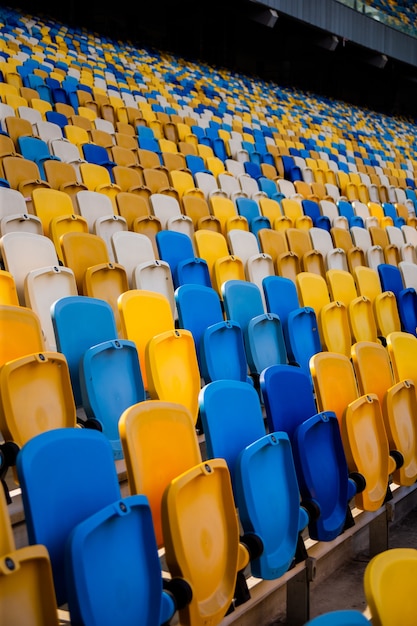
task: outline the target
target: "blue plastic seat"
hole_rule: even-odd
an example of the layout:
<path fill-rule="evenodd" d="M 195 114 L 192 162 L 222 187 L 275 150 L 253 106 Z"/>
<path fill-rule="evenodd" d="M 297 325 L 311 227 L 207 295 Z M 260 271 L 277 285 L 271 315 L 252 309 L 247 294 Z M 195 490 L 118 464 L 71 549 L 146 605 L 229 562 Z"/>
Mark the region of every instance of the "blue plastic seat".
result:
<path fill-rule="evenodd" d="M 195 284 L 184 284 L 177 288 L 175 292 L 175 298 L 178 314 L 178 323 L 179 327 L 189 330 L 192 334 L 194 339 L 198 360 L 201 367 L 201 343 L 204 332 L 210 325 L 224 321 L 221 301 L 217 292 L 211 287 Z"/>
<path fill-rule="evenodd" d="M 266 432 L 259 397 L 255 389 L 249 383 L 235 380 L 216 380 L 202 387 L 199 399 L 200 414 L 206 443 L 206 453 L 208 458 L 224 458 L 230 470 L 233 488 L 235 485 L 235 473 L 237 461 L 240 453 L 246 446 L 265 436 Z"/>
<path fill-rule="evenodd" d="M 59 160 L 61 159 L 51 153 L 47 143 L 43 140 L 37 137 L 31 136 L 20 136 L 18 139 L 20 153 L 25 158 L 35 162 L 39 169 L 42 178 L 45 180 L 45 174 L 43 164 L 46 160 Z"/>
<path fill-rule="evenodd" d="M 237 197 L 235 201 L 238 213 L 247 219 L 250 231 L 256 234 L 262 228 L 272 228 L 268 217 L 262 215 L 258 203 L 254 199 L 242 197 Z"/>
<path fill-rule="evenodd" d="M 363 218 L 359 215 L 356 215 L 353 208 L 351 203 L 346 200 L 337 200 L 336 204 L 338 208 L 340 215 L 346 217 L 348 221 L 349 227 L 354 226 L 365 227 Z"/>
<path fill-rule="evenodd" d="M 97 344 L 86 350 L 80 361 L 80 384 L 83 407 L 88 418 L 93 418 L 99 421 L 105 436 L 110 440 L 115 460 L 123 458 L 122 446 L 118 429 L 118 422 L 123 411 L 132 405 L 145 400 L 146 396 L 135 343 L 129 340 L 115 339 Z"/>
<path fill-rule="evenodd" d="M 253 380 L 248 374 L 248 362 L 246 354 L 243 334 L 240 326 L 232 320 L 218 322 L 208 326 L 203 333 L 200 342 L 200 362 L 201 374 L 206 384 L 213 381 L 225 379 L 236 380 L 253 384 Z"/>
<path fill-rule="evenodd" d="M 313 222 L 313 226 L 324 229 L 330 232 L 331 226 L 331 222 L 329 216 L 323 215 L 321 212 L 319 204 L 315 201 L 310 199 L 303 199 L 301 202 L 303 210 L 306 215 L 310 216 Z"/>
<path fill-rule="evenodd" d="M 243 335 L 248 364 L 252 375 L 259 375 L 263 368 L 272 364 L 275 358 L 275 363 L 287 362 L 286 346 L 281 322 L 279 317 L 274 313 L 265 312 L 260 290 L 258 286 L 248 281 L 238 280 L 230 280 L 223 283 L 222 289 L 225 313 L 228 319 L 237 322 L 241 327 Z"/>
<path fill-rule="evenodd" d="M 306 527 L 309 518 L 305 510 L 300 507 L 300 497 L 288 434 L 282 433 L 266 434 L 259 399 L 255 390 L 246 383 L 222 380 L 211 383 L 202 388 L 200 396 L 200 412 L 207 445 L 208 458 L 220 457 L 225 459 L 229 467 L 235 498 L 243 528 L 246 533 L 253 533 L 262 540 L 263 550 L 259 557 L 250 561 L 253 575 L 266 579 L 275 579 L 288 570 L 297 555 L 300 559 L 305 558 L 300 531 Z"/>
<path fill-rule="evenodd" d="M 120 499 L 120 490 L 116 468 L 110 443 L 106 437 L 98 431 L 75 428 L 61 428 L 42 433 L 29 440 L 20 450 L 16 462 L 17 473 L 21 487 L 23 505 L 29 544 L 42 544 L 46 546 L 50 555 L 58 607 L 67 602 L 68 594 L 65 570 L 65 553 L 68 537 L 77 524 L 96 512 Z"/>
<path fill-rule="evenodd" d="M 303 504 L 310 513 L 309 526 L 310 537 L 318 540 L 329 541 L 337 537 L 347 525 L 353 525 L 349 502 L 360 488 L 360 477 L 357 483 L 350 479 L 337 416 L 332 411 L 317 412 L 310 377 L 300 368 L 284 365 L 267 368 L 261 375 L 260 384 L 263 395 L 268 426 L 270 432 L 283 431 L 287 433 L 292 445 L 299 486 Z"/>
<path fill-rule="evenodd" d="M 377 269 L 381 284 L 382 291 L 389 291 L 393 292 L 396 298 L 401 325 L 403 330 L 412 334 L 416 335 L 417 330 L 417 293 L 415 289 L 411 287 L 405 287 L 403 281 L 400 269 L 396 266 L 384 263 L 377 266 Z"/>
<path fill-rule="evenodd" d="M 211 287 L 211 282 L 210 275 L 207 263 L 204 259 L 195 256 L 193 245 L 189 236 L 182 232 L 166 229 L 157 233 L 155 239 L 159 254 L 160 259 L 167 262 L 170 266 L 173 280 L 174 288 L 187 283 L 195 283 Z"/>
<path fill-rule="evenodd" d="M 89 163 L 92 163 L 103 166 L 107 169 L 110 175 L 111 181 L 114 183 L 113 167 L 117 164 L 110 159 L 106 147 L 90 142 L 82 144 L 82 151 L 84 159 Z"/>
<path fill-rule="evenodd" d="M 84 296 L 67 296 L 56 301 L 51 308 L 52 322 L 56 339 L 57 350 L 64 354 L 68 363 L 75 401 L 77 406 L 82 406 L 82 398 L 79 374 L 80 363 L 87 349 L 104 341 L 114 340 L 118 338 L 117 328 L 113 310 L 110 304 L 103 300 Z"/>
<path fill-rule="evenodd" d="M 193 175 L 198 172 L 210 173 L 210 170 L 206 166 L 204 159 L 199 155 L 187 154 L 185 156 L 187 167 Z"/>
<path fill-rule="evenodd" d="M 301 533 L 307 526 L 309 517 L 307 512 L 300 504 L 300 496 L 290 441 L 286 433 L 278 432 L 266 435 L 244 448 L 239 456 L 235 469 L 236 498 L 242 527 L 246 533 L 254 533 L 261 538 L 263 549 L 259 557 L 251 560 L 251 575 L 267 580 L 279 578 L 295 563 L 305 559 L 307 555 Z"/>
<path fill-rule="evenodd" d="M 103 508 L 75 526 L 69 537 L 66 553 L 66 568 L 68 580 L 68 606 L 72 624 L 89 624 L 89 626 L 109 626 L 116 623 L 130 624 L 137 623 L 139 615 L 141 623 L 160 625 L 169 623 L 175 612 L 176 608 L 174 597 L 163 589 L 163 581 L 151 513 L 148 501 L 145 495 L 131 495 Z"/>
<path fill-rule="evenodd" d="M 309 361 L 311 356 L 322 349 L 316 313 L 312 307 L 300 307 L 296 286 L 291 279 L 279 276 L 271 276 L 263 279 L 263 288 L 265 296 L 266 307 L 268 311 L 277 315 L 281 321 L 287 352 L 288 359 L 291 364 L 298 365 L 310 376 Z"/>

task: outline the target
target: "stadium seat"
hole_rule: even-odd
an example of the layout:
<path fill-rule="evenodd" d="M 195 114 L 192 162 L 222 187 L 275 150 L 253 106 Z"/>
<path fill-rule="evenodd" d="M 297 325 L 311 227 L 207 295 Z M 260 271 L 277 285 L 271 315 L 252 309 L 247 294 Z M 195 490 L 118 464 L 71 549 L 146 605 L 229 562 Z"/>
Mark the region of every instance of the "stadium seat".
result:
<path fill-rule="evenodd" d="M 57 348 L 67 359 L 76 406 L 82 406 L 82 400 L 79 373 L 80 362 L 86 350 L 95 345 L 104 341 L 117 339 L 117 329 L 113 311 L 110 304 L 100 299 L 77 295 L 60 298 L 51 305 L 51 313 Z"/>
<path fill-rule="evenodd" d="M 28 441 L 38 434 L 52 429 L 76 426 L 76 409 L 72 391 L 68 365 L 65 357 L 62 353 L 45 351 L 37 353 L 28 354 L 4 363 L 1 369 L 0 379 L 1 399 L 0 407 L 1 429 L 6 441 L 14 442 L 20 448 Z M 42 421 L 37 417 L 42 414 Z"/>
<path fill-rule="evenodd" d="M 120 295 L 118 303 L 121 321 L 122 337 L 134 342 L 138 350 L 139 360 L 145 390 L 148 390 L 148 378 L 146 369 L 145 354 L 146 347 L 151 338 L 161 333 L 174 330 L 175 326 L 175 321 L 172 312 L 169 300 L 162 294 L 155 291 L 151 291 L 143 289 L 130 289 Z"/>
<path fill-rule="evenodd" d="M 417 554 L 415 549 L 398 547 L 385 550 L 371 559 L 366 567 L 363 578 L 365 597 L 369 607 L 372 623 L 378 626 L 393 624 L 399 620 L 404 624 L 412 624 L 415 610 L 413 592 L 414 594 L 414 573 L 417 561 Z"/>
<path fill-rule="evenodd" d="M 166 561 L 170 572 L 188 582 L 193 591 L 191 601 L 184 607 L 179 609 L 179 617 L 184 626 L 193 626 L 207 616 L 213 624 L 220 624 L 233 605 L 239 606 L 250 598 L 243 572 L 249 561 L 250 555 L 244 543 L 240 541 L 239 528 L 230 479 L 230 472 L 224 459 L 217 458 L 202 462 L 173 479 L 167 488 L 162 503 L 162 516 Z M 207 550 L 199 539 L 203 531 L 211 549 Z M 213 522 L 207 525 L 207 514 Z"/>
<path fill-rule="evenodd" d="M 186 284 L 191 282 L 208 286 L 211 286 L 210 276 L 207 263 L 202 259 L 195 256 L 193 244 L 193 240 L 184 233 L 174 231 L 166 229 L 156 234 L 156 241 L 160 259 L 168 263 L 170 267 L 173 281 L 174 289 L 178 288 L 181 284 Z"/>
<path fill-rule="evenodd" d="M 296 284 L 301 306 L 314 309 L 319 326 L 320 337 L 323 349 L 338 352 L 346 355 L 350 354 L 351 338 L 351 329 L 349 321 L 348 309 L 341 301 L 331 301 L 329 292 L 325 278 L 317 274 L 310 272 L 299 272 L 296 277 Z"/>
<path fill-rule="evenodd" d="M 120 499 L 120 490 L 110 442 L 102 433 L 94 430 L 74 428 L 57 428 L 40 434 L 30 439 L 20 451 L 17 460 L 17 473 L 21 487 L 23 504 L 26 521 L 29 545 L 40 544 L 47 548 L 51 560 L 57 606 L 61 606 L 68 601 L 68 585 L 66 577 L 66 547 L 69 536 L 77 524 L 99 511 L 107 505 L 111 505 Z M 77 460 L 74 459 L 74 450 L 77 450 Z"/>
<path fill-rule="evenodd" d="M 111 624 L 123 613 L 123 619 L 128 621 L 136 619 L 139 612 L 142 619 L 158 625 L 168 623 L 176 611 L 176 602 L 173 594 L 163 589 L 163 580 L 148 499 L 142 495 L 129 496 L 102 508 L 76 525 L 70 536 L 66 553 L 66 566 L 68 581 L 68 604 L 71 621 L 100 625 Z M 120 595 L 114 593 L 115 587 L 122 582 L 124 593 Z M 99 545 L 103 542 L 106 546 L 106 550 L 100 550 Z"/>
<path fill-rule="evenodd" d="M 121 413 L 119 423 L 119 432 L 126 465 L 130 494 L 144 494 L 148 499 L 151 510 L 157 545 L 160 548 L 164 546 L 164 541 L 162 529 L 161 508 L 163 495 L 171 480 L 202 461 L 195 425 L 189 410 L 183 405 L 178 403 L 147 399 L 143 402 L 133 403 Z M 157 465 L 158 472 L 153 471 Z"/>
<path fill-rule="evenodd" d="M 262 372 L 260 383 L 264 400 L 269 432 L 283 431 L 287 433 L 294 451 L 294 458 L 303 505 L 309 512 L 309 533 L 311 538 L 324 541 L 331 541 L 354 523 L 349 503 L 355 494 L 363 488 L 363 481 L 348 477 L 347 464 L 336 414 L 331 411 L 317 412 L 310 376 L 299 368 L 288 365 L 278 365 L 267 368 Z M 332 477 L 328 482 L 323 481 L 323 476 Z M 314 440 L 314 445 L 308 444 Z"/>
<path fill-rule="evenodd" d="M 200 412 L 207 443 L 207 454 L 209 458 L 225 458 L 230 471 L 236 504 L 242 514 L 241 520 L 244 531 L 256 533 L 262 541 L 264 551 L 255 559 L 251 560 L 251 569 L 254 575 L 266 579 L 272 579 L 280 576 L 287 571 L 296 558 L 302 560 L 303 552 L 300 533 L 307 524 L 308 516 L 304 510 L 300 509 L 298 485 L 295 473 L 291 449 L 287 435 L 273 432 L 266 436 L 259 400 L 256 391 L 245 382 L 220 380 L 203 387 L 200 397 Z M 262 487 L 274 473 L 273 468 L 278 461 L 276 455 L 281 458 L 280 465 L 283 469 L 282 481 L 274 480 L 268 484 L 272 489 L 267 499 Z M 276 508 L 276 513 L 272 517 L 275 521 L 271 526 L 265 511 L 267 501 Z M 277 518 L 285 535 L 285 539 L 276 531 Z M 284 492 L 288 507 L 283 507 L 282 498 Z M 227 422 L 223 422 L 226 410 L 228 415 Z M 225 436 L 226 423 L 228 436 Z M 274 500 L 270 501 L 274 492 Z M 260 458 L 265 459 L 259 464 Z"/>
<path fill-rule="evenodd" d="M 0 239 L 0 254 L 4 264 L 4 268 L 13 275 L 20 304 L 25 305 L 24 285 L 25 280 L 29 272 L 42 267 L 49 266 L 59 265 L 59 261 L 53 241 L 44 235 L 23 231 L 12 231 L 3 235 Z"/>
<path fill-rule="evenodd" d="M 59 241 L 64 265 L 72 270 L 74 274 L 77 286 L 78 295 L 86 295 L 84 292 L 84 279 L 86 271 L 93 266 L 105 263 L 110 263 L 110 258 L 106 242 L 99 235 L 88 232 L 75 230 L 66 232 L 61 236 Z M 48 263 L 49 266 L 54 263 Z"/>
<path fill-rule="evenodd" d="M 346 355 L 328 352 L 323 352 L 313 356 L 310 364 L 318 411 L 329 410 L 335 413 L 339 422 L 349 472 L 358 472 L 365 477 L 366 487 L 356 496 L 355 505 L 364 510 L 373 511 L 378 510 L 391 495 L 389 483 L 390 476 L 402 463 L 402 455 L 396 450 L 390 450 L 383 421 L 382 410 L 378 397 L 375 393 L 360 395 L 351 361 Z M 365 448 L 373 450 L 372 458 L 364 452 Z"/>
<path fill-rule="evenodd" d="M 417 465 L 417 450 L 414 417 L 416 409 L 416 394 L 413 381 L 406 379 L 396 382 L 393 374 L 389 355 L 387 349 L 378 343 L 365 341 L 352 344 L 352 361 L 358 383 L 359 394 L 375 393 L 378 397 L 381 407 L 390 449 L 396 449 L 400 451 L 404 460 L 403 464 L 393 475 L 393 480 L 401 485 L 411 484 L 416 481 Z"/>
<path fill-rule="evenodd" d="M 150 338 L 145 348 L 145 364 L 149 396 L 153 399 L 176 402 L 182 404 L 189 410 L 195 424 L 197 423 L 198 413 L 198 396 L 201 386 L 201 377 L 192 332 L 180 328 L 159 333 Z"/>
<path fill-rule="evenodd" d="M 8 616 L 12 616 L 12 624 L 24 623 L 29 621 L 35 626 L 58 626 L 59 622 L 50 560 L 47 548 L 39 544 L 19 548 L 2 553 L 1 560 L 0 591 L 0 601 L 2 608 Z"/>

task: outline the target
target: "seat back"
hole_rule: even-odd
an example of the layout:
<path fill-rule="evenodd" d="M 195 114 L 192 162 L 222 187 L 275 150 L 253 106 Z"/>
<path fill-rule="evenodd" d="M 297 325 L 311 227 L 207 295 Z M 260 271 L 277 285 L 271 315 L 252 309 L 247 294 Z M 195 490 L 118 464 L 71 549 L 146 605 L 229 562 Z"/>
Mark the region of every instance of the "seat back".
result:
<path fill-rule="evenodd" d="M 235 472 L 239 455 L 244 448 L 266 434 L 259 397 L 253 386 L 246 382 L 234 380 L 217 380 L 206 385 L 202 388 L 199 399 L 200 415 L 206 442 L 206 453 L 208 458 L 225 458 L 230 471 L 233 487 L 235 486 Z"/>
<path fill-rule="evenodd" d="M 259 557 L 251 560 L 251 571 L 253 575 L 265 579 L 276 579 L 283 575 L 298 559 L 296 558 L 298 545 L 302 541 L 300 533 L 307 526 L 308 516 L 305 510 L 300 507 L 300 495 L 290 441 L 287 434 L 282 432 L 275 432 L 264 436 L 245 447 L 238 458 L 235 471 L 236 497 L 241 522 L 244 531 L 256 533 L 262 539 L 263 549 Z"/>
<path fill-rule="evenodd" d="M 32 545 L 2 553 L 0 560 L 0 602 L 3 614 L 7 617 L 7 622 L 12 626 L 20 624 L 30 624 L 34 626 L 58 626 L 59 622 L 58 618 L 50 560 L 47 548 L 42 545 Z"/>
<path fill-rule="evenodd" d="M 187 408 L 181 404 L 159 400 L 146 400 L 127 407 L 120 416 L 119 431 L 125 459 L 130 492 L 134 494 L 144 494 L 148 499 L 152 514 L 153 523 L 158 547 L 162 547 L 164 543 L 161 515 L 161 503 L 164 492 L 171 480 L 202 461 L 198 440 L 192 416 Z"/>
<path fill-rule="evenodd" d="M 86 296 L 66 296 L 54 302 L 51 307 L 52 322 L 56 340 L 57 350 L 65 355 L 69 368 L 74 398 L 77 406 L 81 406 L 82 402 L 79 374 L 80 361 L 87 349 L 103 341 L 113 340 L 117 338 L 117 328 L 112 308 L 108 303 L 100 299 Z"/>
<path fill-rule="evenodd" d="M 183 329 L 172 329 L 155 335 L 150 339 L 145 348 L 145 363 L 149 394 L 152 399 L 168 400 L 182 404 L 188 408 L 196 424 L 198 416 L 198 397 L 201 386 L 201 377 L 197 359 L 193 336 L 191 332 Z"/>
<path fill-rule="evenodd" d="M 145 362 L 145 348 L 148 342 L 153 336 L 165 331 L 174 329 L 175 324 L 169 301 L 164 295 L 157 292 L 143 289 L 130 289 L 119 297 L 118 303 L 123 337 L 132 341 L 136 344 L 139 356 L 139 360 L 145 389 L 148 389 L 148 380 Z"/>
<path fill-rule="evenodd" d="M 243 280 L 229 280 L 224 283 L 222 288 L 224 308 L 227 319 L 236 321 L 241 327 L 244 334 L 246 333 L 248 326 L 250 320 L 256 316 L 264 314 L 265 311 L 261 294 L 259 287 L 253 283 Z"/>
<path fill-rule="evenodd" d="M 65 356 L 58 352 L 41 352 L 19 357 L 5 363 L 1 369 L 0 376 L 1 399 L 0 406 L 0 416 L 1 430 L 6 441 L 13 441 L 20 447 L 29 440 L 41 432 L 62 427 L 76 427 L 76 410 L 68 367 Z"/>
<path fill-rule="evenodd" d="M 111 442 L 114 458 L 119 459 L 123 457 L 122 448 L 118 428 L 119 419 L 124 410 L 130 406 L 146 399 L 136 346 L 131 340 L 116 339 L 99 343 L 86 350 L 80 361 L 80 385 L 83 407 L 88 417 L 97 419 L 102 427 L 102 431 Z"/>
<path fill-rule="evenodd" d="M 71 620 L 77 623 L 85 623 L 103 626 L 113 624 L 123 615 L 123 621 L 134 622 L 139 613 L 144 623 L 168 623 L 175 611 L 175 601 L 162 587 L 162 575 L 149 504 L 145 495 L 132 495 L 106 506 L 77 525 L 72 533 L 68 543 L 67 556 L 68 588 L 68 604 Z M 123 584 L 123 594 L 114 594 L 115 586 Z M 106 550 L 99 549 L 99 545 L 106 545 Z"/>
<path fill-rule="evenodd" d="M 52 322 L 51 311 L 52 304 L 57 300 L 63 297 L 78 295 L 77 285 L 73 271 L 69 268 L 63 266 L 56 265 L 35 269 L 30 271 L 26 277 L 24 284 L 25 304 L 33 310 L 38 316 L 41 323 L 42 330 L 48 350 L 56 350 L 56 340 Z"/>
<path fill-rule="evenodd" d="M 391 333 L 387 337 L 387 348 L 392 366 L 395 381 L 398 382 L 405 379 L 411 379 L 416 386 L 417 382 L 417 338 L 408 332 L 400 331 Z"/>
<path fill-rule="evenodd" d="M 14 276 L 20 305 L 25 305 L 24 288 L 24 282 L 27 275 L 30 271 L 41 267 L 59 265 L 57 253 L 51 239 L 43 235 L 26 232 L 15 231 L 7 233 L 0 238 L 0 254 L 3 260 L 4 268 Z"/>
<path fill-rule="evenodd" d="M 415 549 L 398 547 L 385 550 L 372 558 L 366 566 L 363 579 L 365 596 L 370 612 L 372 623 L 376 625 L 400 623 L 405 625 L 413 623 L 415 611 L 414 581 L 417 564 L 417 553 Z"/>
<path fill-rule="evenodd" d="M 22 447 L 17 457 L 16 466 L 21 488 L 29 545 L 40 544 L 46 546 L 51 560 L 57 604 L 59 606 L 67 602 L 68 594 L 65 570 L 65 554 L 68 537 L 77 524 L 96 512 L 120 499 L 120 491 L 117 474 L 110 443 L 103 434 L 95 430 L 74 428 L 59 428 L 42 433 L 31 439 Z"/>
<path fill-rule="evenodd" d="M 200 372 L 206 384 L 215 380 L 237 380 L 245 382 L 254 382 L 248 375 L 248 363 L 243 334 L 240 325 L 236 322 L 232 320 L 222 320 L 209 325 L 203 330 L 200 341 Z"/>
<path fill-rule="evenodd" d="M 209 620 L 214 624 L 219 624 L 228 611 L 234 597 L 238 574 L 248 564 L 248 553 L 239 540 L 239 529 L 228 467 L 224 459 L 220 458 L 202 462 L 172 480 L 165 492 L 162 503 L 162 515 L 166 562 L 171 573 L 175 576 L 185 579 L 191 586 L 193 592 L 191 602 L 179 611 L 179 617 L 182 624 L 189 626 Z M 206 536 L 206 541 L 201 542 L 201 536 Z M 211 523 L 207 524 L 208 517 Z"/>
<path fill-rule="evenodd" d="M 110 256 L 104 239 L 97 235 L 90 232 L 87 233 L 82 231 L 75 230 L 66 232 L 60 237 L 60 244 L 64 265 L 73 271 L 75 278 L 79 295 L 86 295 L 84 292 L 84 279 L 87 269 L 97 264 L 110 263 Z"/>
<path fill-rule="evenodd" d="M 349 503 L 353 496 L 360 490 L 357 483 L 348 477 L 348 468 L 338 421 L 336 416 L 333 412 L 325 411 L 313 415 L 302 422 L 296 427 L 292 443 L 302 503 L 310 513 L 309 528 L 309 538 L 321 541 L 331 541 L 341 534 L 346 528 L 354 524 Z M 314 513 L 316 504 L 320 511 Z"/>
<path fill-rule="evenodd" d="M 178 321 L 179 327 L 190 331 L 193 337 L 198 361 L 201 368 L 201 343 L 204 332 L 210 325 L 215 324 L 224 320 L 221 302 L 218 294 L 212 287 L 196 284 L 183 284 L 178 287 L 175 292 L 175 298 L 178 315 Z"/>
<path fill-rule="evenodd" d="M 352 364 L 347 356 L 342 354 L 329 352 L 322 352 L 312 356 L 310 368 L 316 397 L 317 407 L 319 411 L 333 411 L 337 416 L 340 425 L 342 425 L 344 412 L 348 404 L 359 398 L 359 392 Z"/>
<path fill-rule="evenodd" d="M 376 393 L 382 408 L 383 419 L 390 449 L 397 449 L 403 455 L 403 465 L 393 473 L 393 480 L 401 485 L 412 484 L 415 480 L 417 469 L 416 452 L 416 430 L 414 418 L 417 402 L 414 383 L 408 378 L 395 383 L 389 356 L 387 349 L 380 344 L 372 342 L 360 342 L 352 345 L 352 360 L 361 394 Z"/>
<path fill-rule="evenodd" d="M 0 366 L 7 362 L 32 353 L 43 352 L 46 347 L 39 316 L 31 308 L 15 305 L 0 305 Z"/>

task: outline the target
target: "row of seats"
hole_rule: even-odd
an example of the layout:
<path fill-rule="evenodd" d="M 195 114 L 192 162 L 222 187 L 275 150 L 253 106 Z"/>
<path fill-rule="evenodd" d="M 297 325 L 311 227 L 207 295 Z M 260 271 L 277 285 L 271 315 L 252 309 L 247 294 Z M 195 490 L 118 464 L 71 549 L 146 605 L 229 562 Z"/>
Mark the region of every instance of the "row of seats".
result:
<path fill-rule="evenodd" d="M 393 403 L 384 401 L 383 421 L 381 411 L 381 404 L 375 390 L 376 381 L 381 382 L 381 371 L 390 372 L 385 348 L 379 344 L 364 342 L 355 346 L 359 355 L 359 346 L 369 349 L 367 357 L 357 357 L 358 365 L 363 367 L 361 393 L 356 385 L 355 376 L 350 359 L 327 352 L 316 353 L 311 362 L 311 370 L 316 388 L 317 407 L 321 408 L 326 414 L 315 416 L 316 407 L 310 379 L 302 370 L 291 365 L 273 366 L 265 369 L 261 375 L 260 382 L 268 418 L 269 434 L 265 430 L 259 397 L 254 387 L 246 382 L 221 379 L 203 387 L 199 394 L 200 411 L 206 442 L 208 457 L 225 459 L 231 471 L 236 465 L 242 446 L 250 444 L 252 440 L 258 444 L 246 455 L 259 454 L 265 455 L 264 445 L 273 445 L 271 454 L 289 454 L 290 447 L 285 451 L 283 432 L 288 437 L 295 455 L 294 460 L 298 482 L 286 475 L 285 488 L 290 490 L 291 499 L 299 508 L 298 483 L 301 490 L 303 507 L 310 513 L 309 534 L 321 540 L 329 540 L 340 533 L 353 520 L 345 518 L 349 511 L 348 502 L 356 493 L 356 504 L 367 510 L 378 510 L 389 494 L 389 476 L 394 472 L 394 480 L 401 484 L 412 484 L 415 480 L 415 451 L 412 416 L 416 400 L 413 380 L 415 356 L 413 352 L 413 337 L 406 333 L 394 333 L 388 340 L 388 346 L 393 348 L 395 367 L 399 374 L 399 385 L 386 377 L 380 387 L 382 398 L 392 388 L 389 395 Z M 152 367 L 161 367 L 165 376 L 160 387 L 150 392 L 161 399 L 167 390 L 169 398 L 174 398 L 174 391 L 166 387 L 169 372 L 173 377 L 172 381 L 177 393 L 179 380 L 188 379 L 191 371 L 190 346 L 187 339 L 182 347 L 177 347 L 188 334 L 178 331 L 154 335 L 148 345 L 146 357 L 146 372 L 151 371 Z M 232 485 L 237 481 L 235 497 L 239 499 L 239 511 L 252 532 L 257 518 L 264 549 L 272 549 L 276 555 L 275 540 L 263 526 L 271 516 L 265 514 L 257 517 L 266 506 L 268 511 L 272 507 L 270 485 L 266 501 L 261 496 L 260 484 L 268 484 L 262 472 L 268 471 L 269 465 L 266 459 L 261 465 L 253 459 L 254 469 L 239 478 L 232 473 Z M 3 381 L 14 368 L 17 374 L 21 365 L 22 378 L 27 381 L 27 374 L 23 374 L 25 364 L 32 359 L 31 378 L 33 384 L 32 407 L 38 385 L 36 370 L 44 369 L 44 365 L 54 356 L 43 352 L 43 358 L 38 358 L 35 366 L 32 357 L 7 362 L 2 369 Z M 268 575 L 264 570 L 260 577 L 277 576 L 286 571 L 300 549 L 299 536 L 297 532 L 293 536 L 292 548 L 280 570 L 273 569 Z M 106 389 L 112 380 L 112 374 L 107 364 L 104 370 L 99 368 L 92 377 L 100 390 Z M 150 501 L 155 502 L 152 496 L 155 485 L 152 470 L 147 474 L 142 466 L 138 476 L 143 480 L 149 475 L 150 484 L 146 488 L 143 482 L 138 490 L 142 493 L 150 489 Z M 360 451 L 372 442 L 378 442 L 378 465 L 375 458 L 370 459 Z M 158 446 L 163 432 L 168 434 L 171 448 L 173 434 L 168 427 L 161 428 L 152 411 L 152 420 L 157 430 Z M 333 482 L 324 487 L 322 475 L 332 475 L 334 481 L 337 474 L 345 487 L 335 490 Z M 346 503 L 337 512 L 330 507 L 329 500 L 333 501 L 336 494 L 343 494 Z M 70 302 L 65 298 L 56 303 L 55 307 L 88 306 L 84 299 Z M 15 385 L 5 384 L 2 390 L 6 399 L 11 397 L 14 389 L 19 395 L 18 376 Z M 298 525 L 286 528 L 290 532 L 301 531 L 309 519 L 304 513 L 300 519 L 297 515 Z M 128 414 L 147 410 L 147 402 L 143 401 L 127 409 Z M 132 452 L 125 449 L 128 472 L 134 472 L 139 469 L 135 460 L 127 461 Z M 261 561 L 251 563 L 254 572 L 258 572 L 257 567 L 271 567 L 270 558 L 264 564 L 262 555 L 257 554 Z M 48 531 L 45 524 L 45 508 L 41 507 L 39 520 L 40 532 Z M 34 435 L 24 445 L 17 458 L 19 463 L 27 444 L 37 446 L 38 437 Z M 190 411 L 188 421 L 195 438 L 196 414 Z M 45 486 L 45 480 L 34 480 L 34 467 L 31 463 L 28 475 L 35 484 Z M 257 495 L 256 506 L 252 511 L 254 493 L 246 503 L 250 484 Z M 55 377 L 48 398 L 49 404 L 58 387 Z M 174 377 L 172 367 L 164 367 L 173 356 L 177 367 Z M 64 348 L 66 355 L 74 346 L 73 333 L 70 338 L 70 345 Z M 323 464 L 334 464 L 332 471 L 323 473 Z M 348 464 L 351 477 L 347 483 L 344 463 Z M 145 458 L 135 448 L 133 459 Z M 129 476 L 129 484 L 137 484 L 138 477 Z M 185 362 L 185 370 L 179 373 L 180 358 Z M 315 445 L 309 445 L 305 437 L 314 437 Z M 289 473 L 293 463 L 289 460 L 284 465 Z M 76 316 L 72 315 L 70 321 L 72 334 Z M 276 439 L 279 435 L 282 445 L 275 450 Z M 51 438 L 55 437 L 56 427 L 47 433 Z M 154 454 L 150 454 L 149 463 L 154 467 Z M 105 376 L 104 382 L 97 377 L 99 371 Z M 124 418 L 117 423 L 121 433 Z M 62 489 L 51 491 L 63 497 Z M 45 469 L 50 476 L 50 464 L 46 463 Z M 226 424 L 231 436 L 225 438 Z M 172 460 L 166 469 L 173 472 Z M 97 326 L 99 317 L 96 310 L 94 317 Z M 43 406 L 46 398 L 40 397 L 39 402 Z M 324 429 L 322 436 L 317 432 L 316 428 Z M 284 485 L 276 487 L 281 495 Z M 45 449 L 38 453 L 45 459 Z M 45 382 L 50 376 L 44 370 Z M 259 483 L 255 479 L 261 469 Z M 65 359 L 59 369 L 65 369 Z M 260 440 L 267 438 L 261 448 Z M 168 412 L 172 420 L 172 406 Z M 273 516 L 275 530 L 277 516 Z M 54 444 L 54 455 L 59 453 Z M 61 525 L 52 523 L 54 529 Z M 401 342 L 395 347 L 396 338 Z M 72 428 L 66 428 L 65 432 L 71 432 Z M 116 415 L 121 414 L 119 405 Z M 182 447 L 180 458 L 184 459 Z M 95 307 L 103 305 L 98 301 Z M 60 508 L 53 506 L 53 512 Z M 370 356 L 375 352 L 375 360 Z M 303 397 L 303 407 L 299 404 Z M 309 450 L 313 456 L 309 460 Z M 327 523 L 326 515 L 331 515 Z M 404 410 L 408 403 L 409 411 Z M 385 423 L 387 431 L 381 426 Z M 45 538 L 41 543 L 48 543 Z M 75 431 L 84 434 L 83 430 Z M 182 439 L 185 433 L 181 430 Z M 12 400 L 8 408 L 13 406 Z M 266 541 L 267 536 L 272 543 Z M 68 356 L 69 363 L 73 360 Z M 339 424 L 347 426 L 340 428 Z"/>

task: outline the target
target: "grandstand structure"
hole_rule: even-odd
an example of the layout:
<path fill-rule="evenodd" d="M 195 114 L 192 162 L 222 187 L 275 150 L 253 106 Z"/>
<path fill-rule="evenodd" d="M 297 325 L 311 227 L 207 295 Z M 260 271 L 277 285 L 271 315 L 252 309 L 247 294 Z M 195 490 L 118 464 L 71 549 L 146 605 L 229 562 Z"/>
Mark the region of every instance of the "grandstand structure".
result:
<path fill-rule="evenodd" d="M 25 623 L 26 604 L 41 624 L 66 624 L 105 624 L 96 606 L 103 599 L 103 619 L 115 624 L 129 592 L 154 624 L 304 626 L 311 617 L 310 600 L 315 588 L 362 548 L 372 557 L 389 549 L 390 527 L 417 505 L 416 347 L 417 229 L 417 29 L 411 3 L 351 0 L 214 2 L 198 15 L 192 2 L 120 6 L 117 15 L 73 1 L 61 6 L 0 6 L 0 383 L 1 475 L 6 497 L 0 499 L 0 603 Z M 132 578 L 150 580 L 142 599 L 143 586 L 129 586 Z M 42 602 L 35 580 L 43 584 Z"/>

